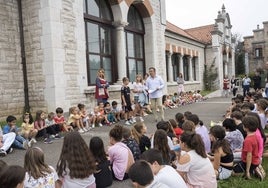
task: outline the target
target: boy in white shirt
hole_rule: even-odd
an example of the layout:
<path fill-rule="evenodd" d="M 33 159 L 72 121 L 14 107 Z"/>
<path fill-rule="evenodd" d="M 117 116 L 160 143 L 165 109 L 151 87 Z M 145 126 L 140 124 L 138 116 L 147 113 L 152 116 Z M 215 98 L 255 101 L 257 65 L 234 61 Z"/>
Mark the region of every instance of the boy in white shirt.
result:
<path fill-rule="evenodd" d="M 176 170 L 172 167 L 168 165 L 163 165 L 163 159 L 162 155 L 160 151 L 156 149 L 150 149 L 146 151 L 141 155 L 141 158 L 149 163 L 151 168 L 154 175 L 154 179 L 159 182 L 166 185 L 171 188 L 179 188 L 177 187 L 183 188 L 187 188 L 185 181 L 182 178 Z"/>

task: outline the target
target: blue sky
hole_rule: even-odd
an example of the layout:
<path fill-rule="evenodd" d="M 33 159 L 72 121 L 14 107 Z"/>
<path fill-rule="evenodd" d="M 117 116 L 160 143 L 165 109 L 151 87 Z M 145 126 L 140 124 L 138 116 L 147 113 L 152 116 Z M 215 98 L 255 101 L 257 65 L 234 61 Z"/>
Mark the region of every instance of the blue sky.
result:
<path fill-rule="evenodd" d="M 268 21 L 268 0 L 166 0 L 166 16 L 167 20 L 181 28 L 185 29 L 204 25 L 213 24 L 215 23 L 215 19 L 217 15 L 223 4 L 225 5 L 226 11 L 229 14 L 232 26 L 232 33 L 239 33 L 242 37 L 245 36 L 253 35 L 252 30 L 256 29 L 258 23 L 260 26 L 260 28 L 264 28 L 262 22 Z"/>

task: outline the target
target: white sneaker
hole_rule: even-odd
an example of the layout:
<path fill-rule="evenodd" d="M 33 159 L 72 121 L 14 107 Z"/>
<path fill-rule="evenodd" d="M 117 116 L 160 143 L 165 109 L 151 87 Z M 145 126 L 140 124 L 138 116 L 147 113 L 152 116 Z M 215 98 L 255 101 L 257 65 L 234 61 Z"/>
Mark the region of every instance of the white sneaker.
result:
<path fill-rule="evenodd" d="M 103 126 L 100 122 L 99 125 L 99 127 L 102 127 Z"/>
<path fill-rule="evenodd" d="M 85 132 L 90 131 L 84 127 L 83 130 Z"/>
<path fill-rule="evenodd" d="M 131 125 L 131 122 L 130 121 L 126 121 L 125 124 L 126 125 Z"/>
<path fill-rule="evenodd" d="M 92 124 L 91 128 L 95 128 L 95 124 Z"/>
<path fill-rule="evenodd" d="M 29 148 L 32 147 L 32 141 L 33 143 L 32 139 L 28 142 L 28 146 Z"/>
<path fill-rule="evenodd" d="M 78 132 L 80 133 L 84 133 L 84 130 L 83 129 L 79 129 Z"/>
<path fill-rule="evenodd" d="M 141 117 L 140 116 L 140 121 L 143 122 L 144 122 L 144 119 Z"/>
<path fill-rule="evenodd" d="M 134 123 L 136 123 L 136 118 L 134 116 L 132 119 L 133 124 Z"/>
<path fill-rule="evenodd" d="M 33 143 L 37 143 L 36 139 L 34 138 L 31 139 Z"/>

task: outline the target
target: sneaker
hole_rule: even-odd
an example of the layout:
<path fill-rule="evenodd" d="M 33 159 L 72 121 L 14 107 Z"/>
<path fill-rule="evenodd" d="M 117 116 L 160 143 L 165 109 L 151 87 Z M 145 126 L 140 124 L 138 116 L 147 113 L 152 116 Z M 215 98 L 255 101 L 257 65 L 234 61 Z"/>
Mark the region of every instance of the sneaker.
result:
<path fill-rule="evenodd" d="M 132 119 L 133 124 L 134 123 L 136 123 L 136 118 L 134 116 Z"/>
<path fill-rule="evenodd" d="M 259 179 L 260 177 L 260 181 L 263 181 L 266 175 L 265 171 L 260 163 L 256 168 L 255 170 L 255 174 Z"/>
<path fill-rule="evenodd" d="M 37 143 L 36 139 L 34 138 L 33 137 L 30 141 L 34 142 L 32 143 Z"/>
<path fill-rule="evenodd" d="M 8 154 L 12 153 L 13 152 L 13 148 L 11 147 L 5 152 Z"/>
<path fill-rule="evenodd" d="M 0 149 L 0 157 L 3 157 L 7 155 L 6 151 L 5 151 L 2 149 Z"/>
<path fill-rule="evenodd" d="M 84 130 L 83 129 L 79 129 L 78 132 L 80 133 L 84 133 Z"/>
<path fill-rule="evenodd" d="M 132 119 L 128 120 L 129 123 L 132 124 L 134 123 Z"/>
<path fill-rule="evenodd" d="M 141 117 L 140 116 L 140 121 L 143 122 L 144 122 L 144 119 Z"/>
<path fill-rule="evenodd" d="M 32 147 L 32 142 L 34 141 L 30 140 L 28 143 L 28 146 L 29 148 Z"/>
<path fill-rule="evenodd" d="M 23 149 L 27 150 L 28 148 L 28 143 L 29 142 L 25 141 L 23 143 Z"/>
<path fill-rule="evenodd" d="M 102 127 L 103 126 L 100 122 L 99 125 L 99 127 Z"/>
<path fill-rule="evenodd" d="M 82 128 L 84 132 L 88 132 L 89 130 L 84 127 L 85 128 Z"/>
<path fill-rule="evenodd" d="M 131 122 L 127 120 L 125 123 L 125 125 L 131 125 Z"/>
<path fill-rule="evenodd" d="M 95 128 L 95 124 L 92 124 L 91 128 Z"/>
<path fill-rule="evenodd" d="M 55 139 L 60 139 L 62 137 L 58 134 L 56 134 L 55 137 Z"/>
<path fill-rule="evenodd" d="M 55 135 L 50 135 L 51 140 L 52 139 L 55 139 Z"/>
<path fill-rule="evenodd" d="M 45 138 L 44 141 L 45 144 L 50 144 L 54 142 L 49 138 Z"/>

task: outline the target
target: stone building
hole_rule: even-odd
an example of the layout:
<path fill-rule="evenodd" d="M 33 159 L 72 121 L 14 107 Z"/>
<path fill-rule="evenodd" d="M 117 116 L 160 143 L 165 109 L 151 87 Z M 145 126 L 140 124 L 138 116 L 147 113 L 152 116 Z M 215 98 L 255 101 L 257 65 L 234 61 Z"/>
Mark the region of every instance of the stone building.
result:
<path fill-rule="evenodd" d="M 245 57 L 245 61 L 246 73 L 253 73 L 257 71 L 262 73 L 262 70 L 266 69 L 265 68 L 265 64 L 268 60 L 268 46 L 267 48 L 268 42 L 268 21 L 264 22 L 263 23 L 263 28 L 259 28 L 259 24 L 256 29 L 253 30 L 253 35 L 244 37 L 244 43 Z"/>
<path fill-rule="evenodd" d="M 137 73 L 144 75 L 151 66 L 156 67 L 157 72 L 168 83 L 164 91 L 168 93 L 176 91 L 175 79 L 179 72 L 183 72 L 186 80 L 186 89 L 202 89 L 204 64 L 209 64 L 215 57 L 219 76 L 219 87 L 221 89 L 223 74 L 230 75 L 234 74 L 233 44 L 231 38 L 231 25 L 229 16 L 224 7 L 219 13 L 214 24 L 202 27 L 184 30 L 166 21 L 165 12 L 165 0 L 58 0 L 0 0 L 0 103 L 0 119 L 4 119 L 8 115 L 12 114 L 19 117 L 25 108 L 33 113 L 40 109 L 50 112 L 61 106 L 66 113 L 70 107 L 84 102 L 91 110 L 95 104 L 94 93 L 94 88 L 96 73 L 99 68 L 103 67 L 107 78 L 111 85 L 109 89 L 111 99 L 119 100 L 120 95 L 121 79 L 126 75 L 133 82 Z"/>

